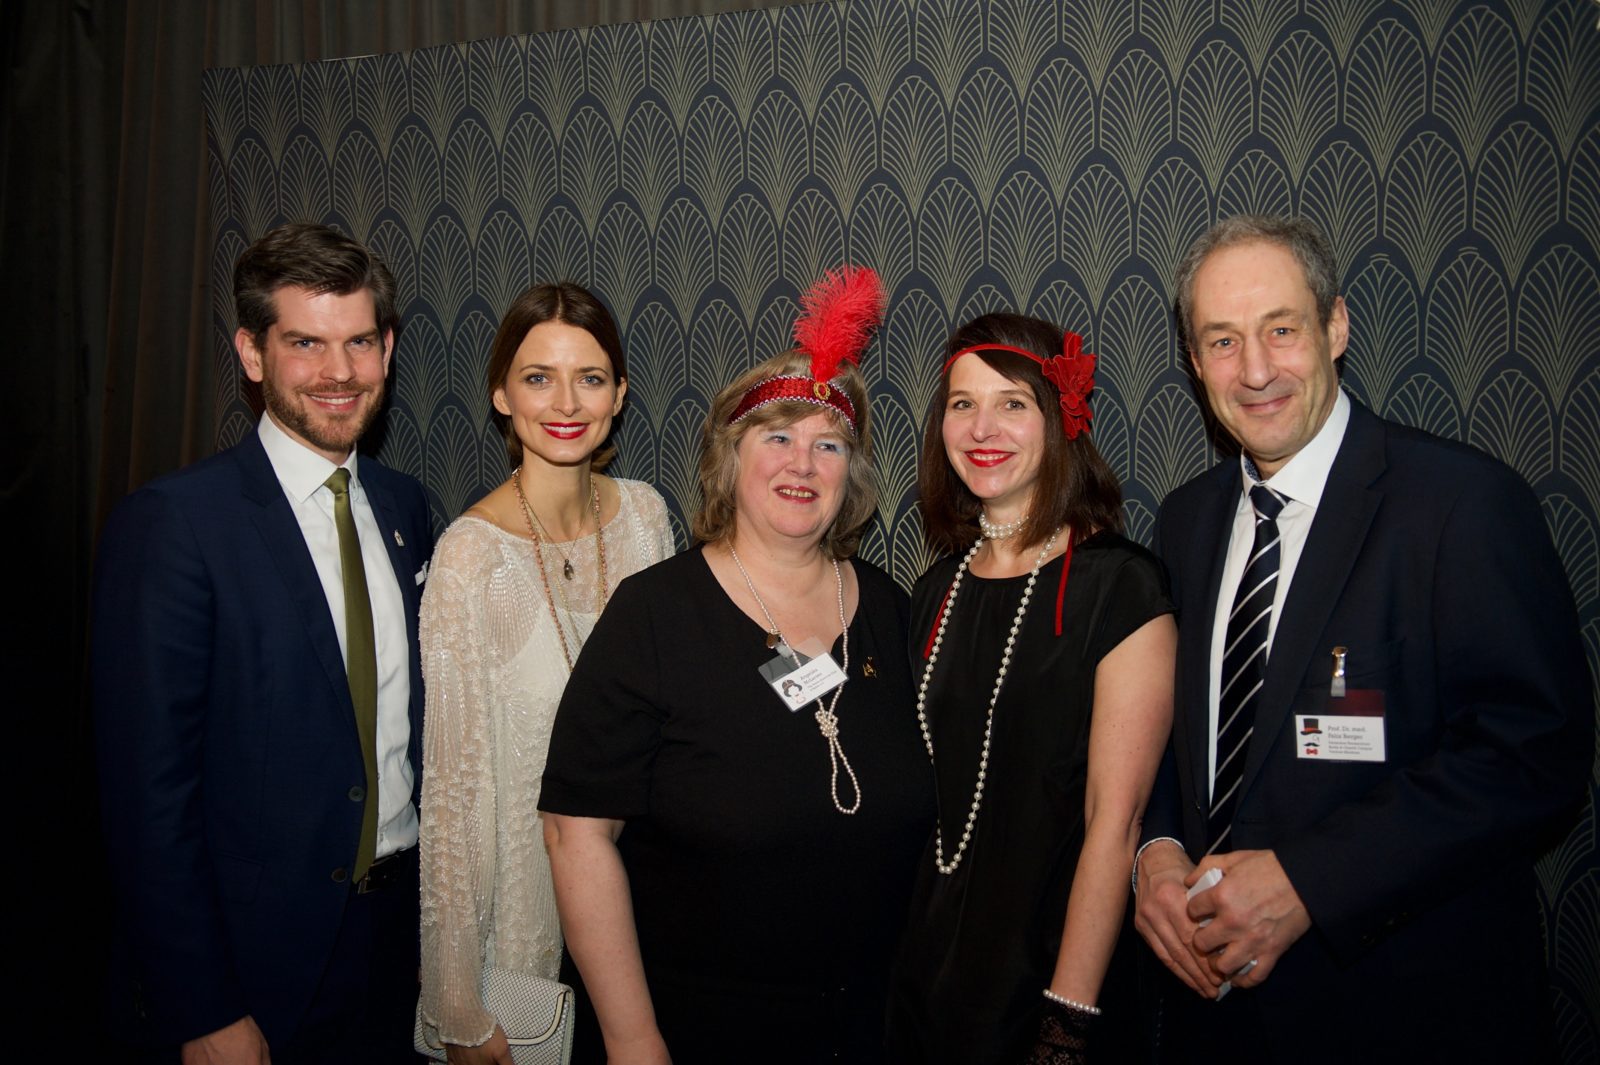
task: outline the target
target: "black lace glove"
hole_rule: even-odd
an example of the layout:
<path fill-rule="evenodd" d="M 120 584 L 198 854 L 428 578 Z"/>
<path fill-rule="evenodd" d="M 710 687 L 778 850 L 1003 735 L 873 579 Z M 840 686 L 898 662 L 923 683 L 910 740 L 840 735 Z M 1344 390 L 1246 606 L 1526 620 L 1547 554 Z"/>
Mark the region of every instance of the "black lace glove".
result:
<path fill-rule="evenodd" d="M 1041 1019 L 1036 1043 L 1026 1060 L 1026 1065 L 1086 1065 L 1093 1032 L 1098 1020 L 1098 1015 L 1087 1010 L 1063 1004 L 1048 998 Z"/>

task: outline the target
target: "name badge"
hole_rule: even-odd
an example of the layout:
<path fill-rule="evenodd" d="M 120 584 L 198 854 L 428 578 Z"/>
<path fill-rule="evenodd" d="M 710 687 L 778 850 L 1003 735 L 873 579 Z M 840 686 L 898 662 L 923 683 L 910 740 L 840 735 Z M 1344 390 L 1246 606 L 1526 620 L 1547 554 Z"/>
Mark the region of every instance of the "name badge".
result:
<path fill-rule="evenodd" d="M 1349 690 L 1346 696 L 1329 702 L 1345 712 L 1337 714 L 1295 715 L 1297 758 L 1303 760 L 1383 763 L 1386 759 L 1383 692 L 1374 690 Z"/>
<path fill-rule="evenodd" d="M 795 660 L 780 654 L 760 668 L 760 672 L 791 713 L 824 696 L 845 682 L 847 676 L 828 652 L 822 652 L 811 658 L 797 656 Z"/>

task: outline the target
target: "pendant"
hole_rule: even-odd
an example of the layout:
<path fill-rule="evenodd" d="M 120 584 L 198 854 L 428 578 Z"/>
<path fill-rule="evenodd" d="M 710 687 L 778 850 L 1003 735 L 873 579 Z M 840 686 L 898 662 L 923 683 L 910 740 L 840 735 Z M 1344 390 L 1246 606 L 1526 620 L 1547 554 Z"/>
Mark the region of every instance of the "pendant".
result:
<path fill-rule="evenodd" d="M 565 579 L 569 581 L 573 580 L 575 573 L 574 568 L 570 560 L 565 560 L 563 566 L 563 575 Z"/>

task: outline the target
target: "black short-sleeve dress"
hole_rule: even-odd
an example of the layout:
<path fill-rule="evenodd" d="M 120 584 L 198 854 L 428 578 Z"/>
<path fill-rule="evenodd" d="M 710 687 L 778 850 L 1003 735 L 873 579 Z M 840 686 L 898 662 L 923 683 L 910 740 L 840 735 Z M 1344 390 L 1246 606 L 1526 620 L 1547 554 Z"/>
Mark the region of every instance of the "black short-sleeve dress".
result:
<path fill-rule="evenodd" d="M 1118 535 L 1101 532 L 1074 546 L 1056 633 L 1057 603 L 1065 555 L 1048 563 L 1040 572 L 994 715 L 984 794 L 971 841 L 954 875 L 937 872 L 931 837 L 918 866 L 908 927 L 895 967 L 889 1022 L 891 1060 L 922 1065 L 1020 1063 L 1031 1046 L 1055 963 L 1084 828 L 1085 781 L 1095 673 L 1099 660 L 1145 623 L 1172 610 L 1162 565 L 1152 554 Z M 983 580 L 969 573 L 963 578 L 930 683 L 927 710 L 935 755 L 936 788 L 947 863 L 955 853 L 973 797 L 986 715 L 1002 652 L 1028 577 Z M 935 564 L 914 588 L 911 634 L 914 675 L 919 683 L 929 640 L 960 560 L 951 556 Z M 1118 977 L 1113 973 L 1101 998 L 1108 1021 L 1128 1021 L 1134 1004 L 1118 1000 Z"/>
<path fill-rule="evenodd" d="M 881 1061 L 887 972 L 933 809 L 932 775 L 916 724 L 906 645 L 906 595 L 879 569 L 854 560 L 860 596 L 849 630 L 850 665 L 837 710 L 840 743 L 860 782 L 862 799 L 855 815 L 840 814 L 830 794 L 830 754 L 809 706 L 791 713 L 757 672 L 772 657 L 764 630 L 732 604 L 697 548 L 624 580 L 586 643 L 558 710 L 539 803 L 546 812 L 624 820 L 618 844 L 629 880 L 642 958 L 661 1031 L 676 1062 Z M 839 798 L 849 808 L 852 793 L 841 769 Z"/>

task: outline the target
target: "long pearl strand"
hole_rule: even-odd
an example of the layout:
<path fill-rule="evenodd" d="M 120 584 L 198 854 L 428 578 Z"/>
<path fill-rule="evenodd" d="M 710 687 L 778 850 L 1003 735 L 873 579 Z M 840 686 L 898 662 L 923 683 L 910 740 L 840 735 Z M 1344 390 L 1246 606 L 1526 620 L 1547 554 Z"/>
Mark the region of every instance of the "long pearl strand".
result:
<path fill-rule="evenodd" d="M 862 798 L 860 785 L 839 740 L 837 708 L 844 685 L 842 681 L 833 691 L 831 701 L 826 705 L 818 697 L 814 717 L 829 748 L 831 773 L 830 793 L 837 812 L 852 816 L 859 810 Z M 768 647 L 773 648 L 799 666 L 799 659 L 782 633 L 730 541 L 728 548 L 733 560 L 747 587 L 768 622 Z M 845 616 L 841 569 L 838 560 L 832 561 L 836 584 L 836 601 L 842 633 L 842 669 L 847 675 L 849 668 L 849 634 Z M 855 796 L 853 804 L 847 808 L 840 802 L 838 789 L 839 769 L 841 762 L 850 781 Z"/>
<path fill-rule="evenodd" d="M 990 752 L 994 710 L 1009 667 L 1010 660 L 1039 574 L 1063 527 L 1057 526 L 1041 550 L 1031 571 L 1007 638 L 989 703 L 974 793 L 959 843 L 951 860 L 945 863 L 941 821 L 936 821 L 936 869 L 941 874 L 952 875 L 959 866 L 970 841 L 982 800 Z M 935 637 L 923 673 L 917 699 L 917 719 L 930 760 L 934 760 L 934 749 L 926 712 L 927 693 L 951 612 L 969 564 L 984 542 L 980 536 L 960 563 L 940 617 Z"/>

